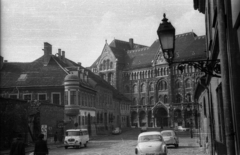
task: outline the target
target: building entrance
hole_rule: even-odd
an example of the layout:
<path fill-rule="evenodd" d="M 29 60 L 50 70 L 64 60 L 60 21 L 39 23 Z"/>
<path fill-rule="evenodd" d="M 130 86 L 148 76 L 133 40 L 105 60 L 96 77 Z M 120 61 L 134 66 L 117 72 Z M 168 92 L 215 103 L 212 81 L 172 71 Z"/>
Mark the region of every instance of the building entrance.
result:
<path fill-rule="evenodd" d="M 161 107 L 159 108 L 157 108 L 155 112 L 155 116 L 154 114 L 156 121 L 156 126 L 158 127 L 162 127 L 160 128 L 164 127 L 168 127 L 168 115 L 167 110 Z"/>

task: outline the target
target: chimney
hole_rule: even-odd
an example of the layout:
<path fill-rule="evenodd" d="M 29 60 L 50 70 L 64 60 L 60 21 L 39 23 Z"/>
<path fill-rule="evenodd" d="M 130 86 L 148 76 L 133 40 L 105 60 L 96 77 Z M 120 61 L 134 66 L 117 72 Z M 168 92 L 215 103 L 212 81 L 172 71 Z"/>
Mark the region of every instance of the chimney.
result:
<path fill-rule="evenodd" d="M 61 49 L 58 49 L 58 56 L 61 60 Z"/>
<path fill-rule="evenodd" d="M 84 81 L 87 82 L 88 82 L 88 71 L 85 72 Z"/>
<path fill-rule="evenodd" d="M 134 47 L 134 43 L 133 38 L 130 38 L 129 41 L 130 48 L 133 49 Z"/>
<path fill-rule="evenodd" d="M 65 51 L 62 51 L 62 61 L 65 62 Z"/>
<path fill-rule="evenodd" d="M 43 65 L 46 66 L 47 66 L 51 57 L 52 53 L 52 45 L 46 42 L 44 42 L 44 47 L 43 52 L 44 50 L 44 56 Z"/>
<path fill-rule="evenodd" d="M 52 45 L 46 42 L 44 42 L 44 56 L 48 55 L 52 55 Z"/>

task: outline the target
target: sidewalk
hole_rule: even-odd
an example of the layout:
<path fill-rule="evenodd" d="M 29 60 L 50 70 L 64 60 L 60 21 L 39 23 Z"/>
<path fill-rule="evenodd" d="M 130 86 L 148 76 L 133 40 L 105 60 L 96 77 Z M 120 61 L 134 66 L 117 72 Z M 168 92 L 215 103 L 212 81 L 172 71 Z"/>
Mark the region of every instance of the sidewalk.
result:
<path fill-rule="evenodd" d="M 55 143 L 48 143 L 48 147 L 51 152 L 51 149 L 60 148 L 58 147 L 63 147 L 63 145 L 64 147 L 63 142 L 59 142 Z M 25 148 L 25 151 L 26 155 L 30 154 L 29 153 L 34 151 L 34 144 L 31 144 Z M 2 150 L 4 151 L 0 151 L 0 155 L 9 155 L 10 151 L 11 150 Z"/>

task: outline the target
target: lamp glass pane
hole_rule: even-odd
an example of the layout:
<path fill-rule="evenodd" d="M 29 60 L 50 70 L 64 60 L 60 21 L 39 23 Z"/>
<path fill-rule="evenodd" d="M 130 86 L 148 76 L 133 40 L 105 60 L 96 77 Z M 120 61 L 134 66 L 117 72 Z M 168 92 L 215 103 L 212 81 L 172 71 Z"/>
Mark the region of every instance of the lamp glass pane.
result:
<path fill-rule="evenodd" d="M 174 41 L 173 38 L 174 40 L 174 35 L 170 33 L 164 33 L 166 34 L 162 34 L 160 35 L 161 39 L 160 37 L 161 41 L 163 51 L 164 50 L 173 49 L 173 45 Z"/>

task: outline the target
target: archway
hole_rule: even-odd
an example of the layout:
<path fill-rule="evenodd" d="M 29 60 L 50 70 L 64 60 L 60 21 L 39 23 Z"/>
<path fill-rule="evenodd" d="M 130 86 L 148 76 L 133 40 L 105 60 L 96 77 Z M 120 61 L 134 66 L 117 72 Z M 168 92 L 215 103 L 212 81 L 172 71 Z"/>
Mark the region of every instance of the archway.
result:
<path fill-rule="evenodd" d="M 158 107 L 160 108 L 157 108 L 154 115 L 156 119 L 156 123 L 157 127 L 168 127 L 168 113 L 166 109 L 162 107 Z"/>
<path fill-rule="evenodd" d="M 134 110 L 131 114 L 131 125 L 137 127 L 137 112 L 135 111 Z"/>
<path fill-rule="evenodd" d="M 146 124 L 146 113 L 143 111 L 142 110 L 139 114 L 139 123 L 140 127 L 147 125 Z"/>
<path fill-rule="evenodd" d="M 152 111 L 150 111 L 152 110 L 148 111 L 148 127 L 153 127 L 152 116 Z"/>

